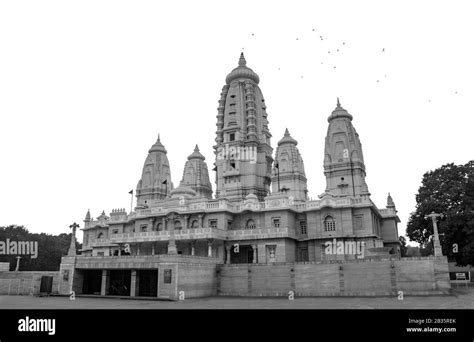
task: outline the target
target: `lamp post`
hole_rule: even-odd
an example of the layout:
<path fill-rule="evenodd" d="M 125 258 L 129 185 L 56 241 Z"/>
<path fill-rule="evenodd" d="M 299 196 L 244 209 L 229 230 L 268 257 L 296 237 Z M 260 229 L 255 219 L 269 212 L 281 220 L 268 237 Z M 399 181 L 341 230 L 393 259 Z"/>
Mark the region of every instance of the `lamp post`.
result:
<path fill-rule="evenodd" d="M 433 232 L 434 252 L 434 256 L 443 256 L 442 251 L 441 245 L 440 244 L 438 231 L 437 226 L 437 218 L 443 216 L 443 214 L 438 214 L 433 211 L 430 215 L 425 215 L 425 219 L 427 219 L 431 218 L 433 223 Z"/>

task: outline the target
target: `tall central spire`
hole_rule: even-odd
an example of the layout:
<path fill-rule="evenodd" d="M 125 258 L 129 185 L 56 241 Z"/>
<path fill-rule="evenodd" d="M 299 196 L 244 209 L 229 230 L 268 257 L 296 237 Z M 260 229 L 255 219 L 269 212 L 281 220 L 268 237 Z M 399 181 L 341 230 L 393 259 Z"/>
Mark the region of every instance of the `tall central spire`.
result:
<path fill-rule="evenodd" d="M 217 145 L 215 145 L 217 175 L 216 180 L 217 186 L 216 197 L 225 197 L 233 201 L 239 201 L 249 194 L 253 194 L 262 200 L 268 194 L 270 187 L 272 156 L 273 149 L 270 144 L 271 135 L 268 128 L 266 107 L 263 95 L 258 85 L 259 77 L 253 70 L 248 67 L 243 53 L 241 53 L 238 64 L 226 77 L 226 83 L 222 90 L 218 108 L 216 140 Z"/>

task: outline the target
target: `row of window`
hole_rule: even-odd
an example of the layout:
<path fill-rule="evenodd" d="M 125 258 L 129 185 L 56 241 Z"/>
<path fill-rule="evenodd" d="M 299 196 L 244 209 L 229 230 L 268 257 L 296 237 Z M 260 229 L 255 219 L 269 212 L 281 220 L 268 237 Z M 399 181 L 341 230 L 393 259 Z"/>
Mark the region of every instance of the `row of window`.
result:
<path fill-rule="evenodd" d="M 331 231 L 335 231 L 336 227 L 334 219 L 330 216 L 326 216 L 324 220 L 324 231 L 328 232 Z M 302 236 L 307 234 L 307 224 L 306 220 L 299 220 L 299 232 Z M 256 229 L 256 225 L 254 219 L 250 219 L 246 221 L 245 229 Z M 218 225 L 218 219 L 209 219 L 209 228 L 217 229 Z M 276 228 L 280 228 L 280 218 L 272 218 L 272 226 Z M 174 222 L 175 227 L 174 228 L 178 230 L 182 228 L 181 221 L 178 220 Z M 140 225 L 140 232 L 147 232 L 148 225 Z M 191 228 L 198 228 L 198 220 L 193 220 L 191 224 Z M 227 221 L 227 229 L 230 230 L 232 226 L 232 221 Z M 158 223 L 157 227 L 156 227 L 158 231 L 162 230 L 162 223 Z M 111 234 L 118 234 L 119 230 L 118 229 L 114 229 Z M 102 238 L 104 233 L 100 233 L 97 238 Z"/>

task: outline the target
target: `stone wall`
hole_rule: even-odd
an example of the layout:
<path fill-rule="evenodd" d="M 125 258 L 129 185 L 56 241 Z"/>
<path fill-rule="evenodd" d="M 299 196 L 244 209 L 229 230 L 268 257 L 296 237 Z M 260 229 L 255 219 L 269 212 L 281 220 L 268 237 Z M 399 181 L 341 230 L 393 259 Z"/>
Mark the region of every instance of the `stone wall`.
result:
<path fill-rule="evenodd" d="M 181 291 L 184 291 L 185 298 L 190 298 L 211 296 L 215 296 L 217 293 L 216 283 L 217 284 L 216 266 L 207 264 L 178 264 L 178 296 Z"/>
<path fill-rule="evenodd" d="M 288 296 L 291 290 L 298 296 L 397 296 L 400 290 L 405 295 L 425 295 L 448 294 L 451 289 L 448 274 L 448 265 L 445 257 L 412 258 L 369 260 L 268 264 L 218 265 L 217 290 L 218 295 L 241 296 Z"/>
<path fill-rule="evenodd" d="M 57 294 L 58 292 L 59 276 L 59 272 L 50 272 L 46 271 L 42 272 L 38 271 L 21 271 L 17 272 L 11 271 L 13 272 L 0 272 L 0 295 L 28 295 L 32 294 L 35 295 L 39 294 L 42 276 L 53 276 L 52 294 Z"/>

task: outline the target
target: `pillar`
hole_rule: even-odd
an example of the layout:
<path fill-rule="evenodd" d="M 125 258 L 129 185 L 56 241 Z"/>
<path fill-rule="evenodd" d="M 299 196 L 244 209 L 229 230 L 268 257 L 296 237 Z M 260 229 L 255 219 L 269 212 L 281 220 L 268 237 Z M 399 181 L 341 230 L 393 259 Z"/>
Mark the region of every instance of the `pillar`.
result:
<path fill-rule="evenodd" d="M 137 274 L 137 270 L 131 270 L 131 280 L 130 295 L 131 297 L 135 297 L 138 293 Z"/>
<path fill-rule="evenodd" d="M 198 216 L 198 226 L 199 228 L 203 228 L 203 219 L 204 215 L 200 214 Z"/>
<path fill-rule="evenodd" d="M 253 262 L 254 264 L 257 263 L 257 245 L 255 244 L 256 245 L 252 245 L 253 253 Z"/>
<path fill-rule="evenodd" d="M 226 262 L 224 263 L 228 264 L 232 263 L 230 262 L 231 258 L 231 251 L 232 245 L 227 245 L 225 246 L 226 252 Z"/>
<path fill-rule="evenodd" d="M 164 217 L 162 217 L 162 229 L 163 231 L 167 230 L 166 223 L 166 218 Z"/>
<path fill-rule="evenodd" d="M 174 229 L 174 225 L 175 224 L 171 225 L 169 242 L 168 243 L 168 254 L 177 254 L 177 250 L 175 240 Z M 166 221 L 168 221 L 167 219 Z"/>
<path fill-rule="evenodd" d="M 21 256 L 18 256 L 16 257 L 17 261 L 15 271 L 16 272 L 20 271 L 19 270 L 19 267 Z"/>
<path fill-rule="evenodd" d="M 155 244 L 153 241 L 152 246 L 151 255 L 154 256 L 155 254 Z"/>
<path fill-rule="evenodd" d="M 101 289 L 101 296 L 105 296 L 108 294 L 109 282 L 110 282 L 109 271 L 107 270 L 102 270 L 102 274 Z"/>
<path fill-rule="evenodd" d="M 191 247 L 191 255 L 194 256 L 195 254 L 195 241 L 193 241 L 195 240 L 191 241 L 190 245 Z"/>
<path fill-rule="evenodd" d="M 208 242 L 208 257 L 212 257 L 212 239 L 209 239 Z"/>
<path fill-rule="evenodd" d="M 183 215 L 183 221 L 182 226 L 183 224 L 183 229 L 188 229 L 188 227 L 189 215 Z"/>
<path fill-rule="evenodd" d="M 433 238 L 434 252 L 434 256 L 443 256 L 442 251 L 441 245 L 440 244 L 438 231 L 437 226 L 437 218 L 442 216 L 442 214 L 437 214 L 433 212 L 430 214 L 425 216 L 425 218 L 430 218 L 432 219 L 433 227 Z"/>

